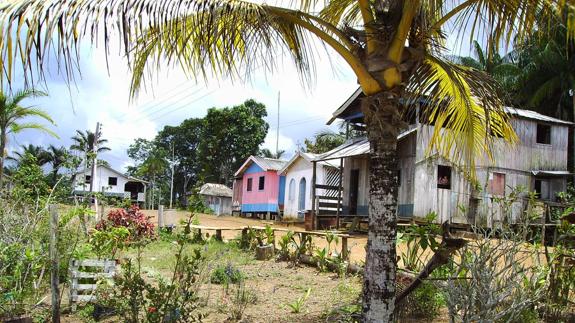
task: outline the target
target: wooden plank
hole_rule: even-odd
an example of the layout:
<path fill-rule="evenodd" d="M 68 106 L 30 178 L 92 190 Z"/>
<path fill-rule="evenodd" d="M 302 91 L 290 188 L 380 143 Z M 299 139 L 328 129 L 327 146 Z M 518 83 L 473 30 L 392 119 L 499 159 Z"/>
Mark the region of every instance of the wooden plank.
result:
<path fill-rule="evenodd" d="M 59 258 L 57 245 L 58 243 L 58 211 L 56 205 L 49 205 L 50 215 L 50 237 L 49 254 L 51 262 L 51 296 L 52 318 L 52 323 L 60 323 L 60 304 L 59 273 Z"/>
<path fill-rule="evenodd" d="M 75 286 L 75 289 L 79 291 L 94 290 L 96 290 L 98 285 L 96 284 L 79 284 Z"/>
<path fill-rule="evenodd" d="M 315 187 L 317 189 L 331 190 L 335 191 L 339 191 L 339 187 L 337 186 L 328 185 L 316 184 Z"/>
<path fill-rule="evenodd" d="M 324 209 L 320 209 L 318 212 L 317 217 L 321 217 L 327 215 L 331 216 L 335 216 L 337 213 L 337 211 L 335 210 Z"/>
<path fill-rule="evenodd" d="M 74 278 L 113 278 L 114 274 L 115 273 L 95 273 L 83 272 L 75 270 L 71 271 L 71 276 Z"/>
<path fill-rule="evenodd" d="M 339 209 L 339 203 L 323 202 L 319 202 L 320 212 L 321 210 L 321 208 L 328 208 Z"/>
<path fill-rule="evenodd" d="M 320 200 L 332 200 L 336 201 L 340 200 L 340 198 L 336 196 L 331 196 L 319 195 L 316 197 Z"/>
<path fill-rule="evenodd" d="M 104 260 L 90 259 L 87 259 L 83 260 L 74 260 L 74 265 L 80 267 L 103 267 L 116 266 L 116 261 L 114 260 Z"/>

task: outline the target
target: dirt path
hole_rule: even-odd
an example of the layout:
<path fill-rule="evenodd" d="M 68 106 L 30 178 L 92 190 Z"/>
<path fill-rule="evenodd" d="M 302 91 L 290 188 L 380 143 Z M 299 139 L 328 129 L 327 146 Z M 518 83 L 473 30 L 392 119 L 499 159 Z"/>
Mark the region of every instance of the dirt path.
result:
<path fill-rule="evenodd" d="M 274 223 L 271 221 L 267 221 L 255 219 L 226 216 L 219 216 L 203 214 L 198 214 L 199 220 L 201 225 L 206 226 L 226 228 L 237 228 L 245 226 L 264 226 L 268 224 L 275 228 L 279 228 L 288 229 L 296 231 L 300 230 L 304 230 L 303 226 L 286 225 Z M 365 246 L 367 242 L 367 235 L 355 235 L 348 239 L 348 248 L 350 248 L 350 260 L 354 263 L 363 263 L 366 257 Z M 186 211 L 170 211 L 165 214 L 165 223 L 177 225 L 183 220 L 187 220 L 190 213 Z M 222 231 L 223 240 L 227 240 L 235 238 L 240 234 L 240 231 Z M 314 237 L 313 242 L 316 247 L 323 248 L 327 246 L 325 239 L 318 237 Z M 142 210 L 146 215 L 151 217 L 157 225 L 157 210 Z M 337 245 L 337 250 L 341 251 L 341 242 Z M 278 236 L 282 236 L 284 233 L 278 231 Z M 215 232 L 207 230 L 209 234 L 214 234 Z M 332 243 L 332 250 L 334 248 Z"/>

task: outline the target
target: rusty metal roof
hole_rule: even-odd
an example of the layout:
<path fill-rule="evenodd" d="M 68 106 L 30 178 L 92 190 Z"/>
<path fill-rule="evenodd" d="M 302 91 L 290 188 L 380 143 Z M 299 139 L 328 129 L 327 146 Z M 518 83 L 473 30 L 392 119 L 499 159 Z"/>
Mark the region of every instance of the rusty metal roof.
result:
<path fill-rule="evenodd" d="M 317 156 L 314 160 L 317 161 L 322 161 L 326 160 L 343 158 L 348 157 L 369 154 L 370 150 L 370 145 L 368 139 L 365 137 L 359 137 L 347 141 L 343 144 L 335 148 L 330 151 L 323 154 Z M 407 130 L 398 135 L 398 141 L 405 137 L 417 131 L 417 128 L 414 128 Z"/>
<path fill-rule="evenodd" d="M 542 121 L 551 123 L 555 123 L 569 125 L 573 125 L 573 123 L 559 119 L 547 116 L 534 111 L 514 108 L 510 107 L 505 107 L 505 111 L 511 115 L 523 118 Z"/>
<path fill-rule="evenodd" d="M 209 183 L 205 183 L 207 184 L 202 185 L 200 189 L 199 194 L 204 195 L 216 196 L 227 197 L 232 197 L 233 193 L 232 189 L 222 184 Z"/>

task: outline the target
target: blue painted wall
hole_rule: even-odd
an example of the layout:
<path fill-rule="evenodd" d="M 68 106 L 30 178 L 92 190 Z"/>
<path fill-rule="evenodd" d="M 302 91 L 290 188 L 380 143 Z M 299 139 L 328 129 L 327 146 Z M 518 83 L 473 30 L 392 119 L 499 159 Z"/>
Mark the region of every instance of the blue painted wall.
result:
<path fill-rule="evenodd" d="M 248 174 L 255 173 L 263 172 L 264 170 L 260 168 L 257 164 L 252 162 L 252 164 L 248 167 L 244 173 L 244 174 Z"/>
<path fill-rule="evenodd" d="M 286 177 L 284 176 L 280 176 L 279 183 L 279 192 L 278 203 L 282 205 L 284 204 L 285 196 L 285 189 Z"/>
<path fill-rule="evenodd" d="M 263 212 L 271 212 L 276 213 L 280 210 L 278 210 L 278 205 L 274 204 L 271 204 L 259 203 L 257 204 L 242 204 L 241 208 L 241 212 L 243 213 L 258 212 L 258 213 Z"/>

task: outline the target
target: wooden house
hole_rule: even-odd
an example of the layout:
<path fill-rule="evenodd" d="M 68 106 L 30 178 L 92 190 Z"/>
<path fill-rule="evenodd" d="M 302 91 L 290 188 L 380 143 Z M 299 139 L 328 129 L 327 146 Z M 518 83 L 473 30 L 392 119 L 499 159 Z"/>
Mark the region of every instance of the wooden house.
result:
<path fill-rule="evenodd" d="M 127 176 L 120 172 L 104 165 L 97 165 L 94 181 L 92 177 L 91 169 L 86 169 L 82 172 L 77 173 L 74 178 L 74 189 L 73 194 L 78 195 L 85 195 L 91 192 L 100 192 L 107 196 L 117 197 L 121 199 L 129 199 L 136 203 L 143 204 L 145 201 L 147 182 L 133 177 Z"/>
<path fill-rule="evenodd" d="M 203 199 L 206 206 L 207 206 L 213 211 L 215 215 L 231 215 L 232 211 L 232 199 L 233 191 L 228 187 L 222 184 L 207 183 L 202 185 L 200 189 L 199 194 Z"/>
<path fill-rule="evenodd" d="M 303 219 L 305 212 L 312 209 L 313 205 L 312 198 L 312 179 L 314 175 L 313 168 L 313 160 L 318 156 L 315 154 L 298 151 L 284 167 L 277 172 L 282 176 L 285 176 L 285 191 L 287 195 L 285 200 L 283 218 L 296 218 Z M 325 183 L 328 185 L 338 185 L 340 173 L 339 166 L 339 160 L 333 161 L 324 161 L 318 162 L 316 169 L 316 183 Z M 319 190 L 318 194 L 323 195 L 329 193 L 324 190 Z"/>
<path fill-rule="evenodd" d="M 284 160 L 267 158 L 256 156 L 250 156 L 235 174 L 233 205 L 240 204 L 240 212 L 243 216 L 249 214 L 258 216 L 262 215 L 268 218 L 280 214 L 283 210 L 284 206 L 285 184 L 285 176 L 281 176 L 278 172 L 288 162 Z"/>
<path fill-rule="evenodd" d="M 521 218 L 527 202 L 525 191 L 509 208 L 504 209 L 499 201 L 517 187 L 521 186 L 536 193 L 540 200 L 555 200 L 557 193 L 566 190 L 567 177 L 572 175 L 567 169 L 568 135 L 572 123 L 542 115 L 532 111 L 510 108 L 505 108 L 511 117 L 511 123 L 520 141 L 513 146 L 496 137 L 493 162 L 483 156 L 476 157 L 476 185 L 471 185 L 464 171 L 466 165 L 455 165 L 433 153 L 426 153 L 434 128 L 431 124 L 420 123 L 418 117 L 414 118 L 407 128 L 398 137 L 397 155 L 398 159 L 398 220 L 415 217 L 423 217 L 432 212 L 436 213 L 438 222 L 448 221 L 457 224 L 496 227 L 502 222 L 515 223 Z M 366 138 L 354 138 L 331 151 L 316 157 L 316 161 L 343 159 L 342 200 L 341 216 L 367 216 L 369 196 L 369 143 Z M 337 118 L 345 120 L 356 125 L 363 125 L 363 116 L 359 107 L 359 99 L 361 92 L 357 90 L 334 114 L 330 123 Z M 316 213 L 321 217 L 321 209 Z"/>

